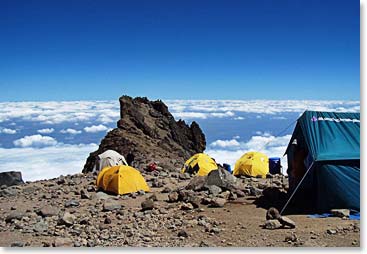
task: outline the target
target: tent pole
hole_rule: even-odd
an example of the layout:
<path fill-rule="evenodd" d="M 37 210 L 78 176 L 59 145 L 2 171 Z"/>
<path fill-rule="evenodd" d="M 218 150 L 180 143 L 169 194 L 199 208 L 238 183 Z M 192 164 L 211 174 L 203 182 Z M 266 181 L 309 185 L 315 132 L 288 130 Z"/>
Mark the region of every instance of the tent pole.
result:
<path fill-rule="evenodd" d="M 305 178 L 312 166 L 313 166 L 314 162 L 312 162 L 312 163 L 308 169 L 307 170 L 300 182 L 299 182 L 297 186 L 288 200 L 282 209 L 280 213 L 282 216 L 282 214 L 292 198 L 293 198 L 294 195 Z"/>

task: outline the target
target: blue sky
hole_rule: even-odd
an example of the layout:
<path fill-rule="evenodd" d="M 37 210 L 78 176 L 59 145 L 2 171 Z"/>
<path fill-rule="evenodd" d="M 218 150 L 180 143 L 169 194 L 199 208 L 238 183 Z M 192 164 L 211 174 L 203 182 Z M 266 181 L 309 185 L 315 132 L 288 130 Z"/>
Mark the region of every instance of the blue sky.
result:
<path fill-rule="evenodd" d="M 0 5 L 0 89 L 0 101 L 77 100 L 116 99 L 122 94 L 167 99 L 330 99 L 360 100 L 359 59 L 359 1 L 353 0 L 338 1 L 288 0 L 266 1 L 258 0 L 248 1 L 242 0 L 220 1 L 199 0 L 177 1 L 140 1 L 106 1 L 76 0 L 41 1 L 1 0 Z"/>

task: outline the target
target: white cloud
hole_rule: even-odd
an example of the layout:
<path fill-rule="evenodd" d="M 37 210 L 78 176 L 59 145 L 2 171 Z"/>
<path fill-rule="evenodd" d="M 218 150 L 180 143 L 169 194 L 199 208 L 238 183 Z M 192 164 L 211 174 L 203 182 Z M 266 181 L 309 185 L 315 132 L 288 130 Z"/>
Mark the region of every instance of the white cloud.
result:
<path fill-rule="evenodd" d="M 236 147 L 240 145 L 240 144 L 236 139 L 233 139 L 229 140 L 217 140 L 211 143 L 210 146 L 213 147 L 219 147 L 223 148 L 232 147 Z"/>
<path fill-rule="evenodd" d="M 45 128 L 43 129 L 37 130 L 38 133 L 45 134 L 49 134 L 54 132 L 54 128 Z"/>
<path fill-rule="evenodd" d="M 87 132 L 92 133 L 96 132 L 105 131 L 109 129 L 105 126 L 101 124 L 99 125 L 95 125 L 87 127 L 84 128 L 84 131 Z"/>
<path fill-rule="evenodd" d="M 53 146 L 57 144 L 58 143 L 54 138 L 47 136 L 43 136 L 39 134 L 36 135 L 28 136 L 23 137 L 14 141 L 13 140 L 13 144 L 18 147 L 40 147 Z"/>
<path fill-rule="evenodd" d="M 245 118 L 241 116 L 237 116 L 239 117 L 235 117 L 234 120 L 244 120 Z"/>
<path fill-rule="evenodd" d="M 2 128 L 1 130 L 0 128 L 0 133 L 5 134 L 11 134 L 9 135 L 13 134 L 16 134 L 17 131 L 12 129 L 6 128 Z"/>
<path fill-rule="evenodd" d="M 67 128 L 69 129 L 64 129 L 59 132 L 65 134 L 70 134 L 74 135 L 82 133 L 82 131 L 73 129 L 71 128 Z"/>
<path fill-rule="evenodd" d="M 53 178 L 62 175 L 80 173 L 89 154 L 99 147 L 95 144 L 87 144 L 85 145 L 59 145 L 51 147 L 37 148 L 16 148 L 8 149 L 0 148 L 0 166 L 1 164 L 0 172 L 12 169 L 21 170 L 24 181 L 30 181 Z"/>

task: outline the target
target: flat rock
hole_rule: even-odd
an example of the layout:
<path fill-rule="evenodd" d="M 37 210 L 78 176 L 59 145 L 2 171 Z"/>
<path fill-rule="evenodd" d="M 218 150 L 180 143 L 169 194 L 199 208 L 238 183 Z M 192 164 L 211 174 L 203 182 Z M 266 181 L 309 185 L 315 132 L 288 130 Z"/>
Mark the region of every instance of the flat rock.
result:
<path fill-rule="evenodd" d="M 143 211 L 147 210 L 151 210 L 155 207 L 154 202 L 153 200 L 149 199 L 146 200 L 141 203 L 141 207 Z"/>
<path fill-rule="evenodd" d="M 58 215 L 60 211 L 57 207 L 49 206 L 45 206 L 40 209 L 38 213 L 43 217 L 50 217 Z"/>
<path fill-rule="evenodd" d="M 194 208 L 192 204 L 190 203 L 184 203 L 182 204 L 180 209 L 183 210 L 193 210 Z"/>
<path fill-rule="evenodd" d="M 296 223 L 292 220 L 289 218 L 285 216 L 282 216 L 278 218 L 278 221 L 284 226 L 291 227 L 289 228 L 294 228 L 296 227 Z"/>
<path fill-rule="evenodd" d="M 6 222 L 8 223 L 14 220 L 14 219 L 21 220 L 24 216 L 25 214 L 22 212 L 18 211 L 14 210 L 16 211 L 12 211 L 5 219 Z"/>
<path fill-rule="evenodd" d="M 106 212 L 111 211 L 118 210 L 122 208 L 122 205 L 119 203 L 115 201 L 110 200 L 103 202 L 103 211 Z"/>
<path fill-rule="evenodd" d="M 215 196 L 216 196 L 223 191 L 222 190 L 220 187 L 219 187 L 215 185 L 209 185 L 211 186 L 207 186 L 208 192 L 209 190 L 209 194 L 211 194 Z"/>
<path fill-rule="evenodd" d="M 33 225 L 33 231 L 39 233 L 40 233 L 44 232 L 48 230 L 48 226 L 47 222 L 46 222 L 42 220 Z"/>
<path fill-rule="evenodd" d="M 72 247 L 74 243 L 73 243 L 72 239 L 68 238 L 63 238 L 59 237 L 54 240 L 53 245 L 55 247 Z"/>
<path fill-rule="evenodd" d="M 65 212 L 61 218 L 59 220 L 59 224 L 62 225 L 71 226 L 75 223 L 76 219 L 76 215 L 75 217 L 74 215 L 69 213 L 70 212 Z"/>
<path fill-rule="evenodd" d="M 200 191 L 204 186 L 206 182 L 206 176 L 196 176 L 192 178 L 189 183 L 185 188 L 189 190 Z"/>
<path fill-rule="evenodd" d="M 78 201 L 76 200 L 69 200 L 65 202 L 64 205 L 66 208 L 73 207 L 78 207 L 80 205 Z"/>
<path fill-rule="evenodd" d="M 350 215 L 350 210 L 348 209 L 333 209 L 332 208 L 331 213 L 333 216 L 342 218 L 345 217 L 349 217 Z"/>
<path fill-rule="evenodd" d="M 109 199 L 113 197 L 112 195 L 109 195 L 104 192 L 100 191 L 101 192 L 97 192 L 94 197 L 98 200 L 105 200 Z"/>
<path fill-rule="evenodd" d="M 226 199 L 220 198 L 215 198 L 211 200 L 210 205 L 212 207 L 224 207 L 224 206 L 226 203 L 227 202 Z"/>
<path fill-rule="evenodd" d="M 168 198 L 169 202 L 177 202 L 179 198 L 179 197 L 178 193 L 174 191 L 174 192 L 169 193 Z"/>
<path fill-rule="evenodd" d="M 265 229 L 269 229 L 272 230 L 277 229 L 283 226 L 282 225 L 278 220 L 267 220 L 263 226 Z"/>

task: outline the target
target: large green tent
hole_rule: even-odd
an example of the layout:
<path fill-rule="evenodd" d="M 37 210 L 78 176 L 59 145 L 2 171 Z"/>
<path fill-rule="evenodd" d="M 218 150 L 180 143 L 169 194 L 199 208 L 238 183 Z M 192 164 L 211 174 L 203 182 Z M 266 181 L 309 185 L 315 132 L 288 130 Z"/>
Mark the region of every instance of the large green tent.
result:
<path fill-rule="evenodd" d="M 290 198 L 283 209 L 283 212 L 289 203 L 296 206 L 301 206 L 315 209 L 319 212 L 337 208 L 345 208 L 360 211 L 360 113 L 345 113 L 327 112 L 305 111 L 298 120 L 293 134 L 286 151 L 288 162 L 288 171 L 290 183 Z M 299 170 L 297 168 L 301 164 L 296 162 L 298 158 L 302 158 L 302 166 L 304 166 L 304 171 L 301 170 L 302 179 L 295 179 Z M 302 151 L 299 157 L 299 151 Z"/>

